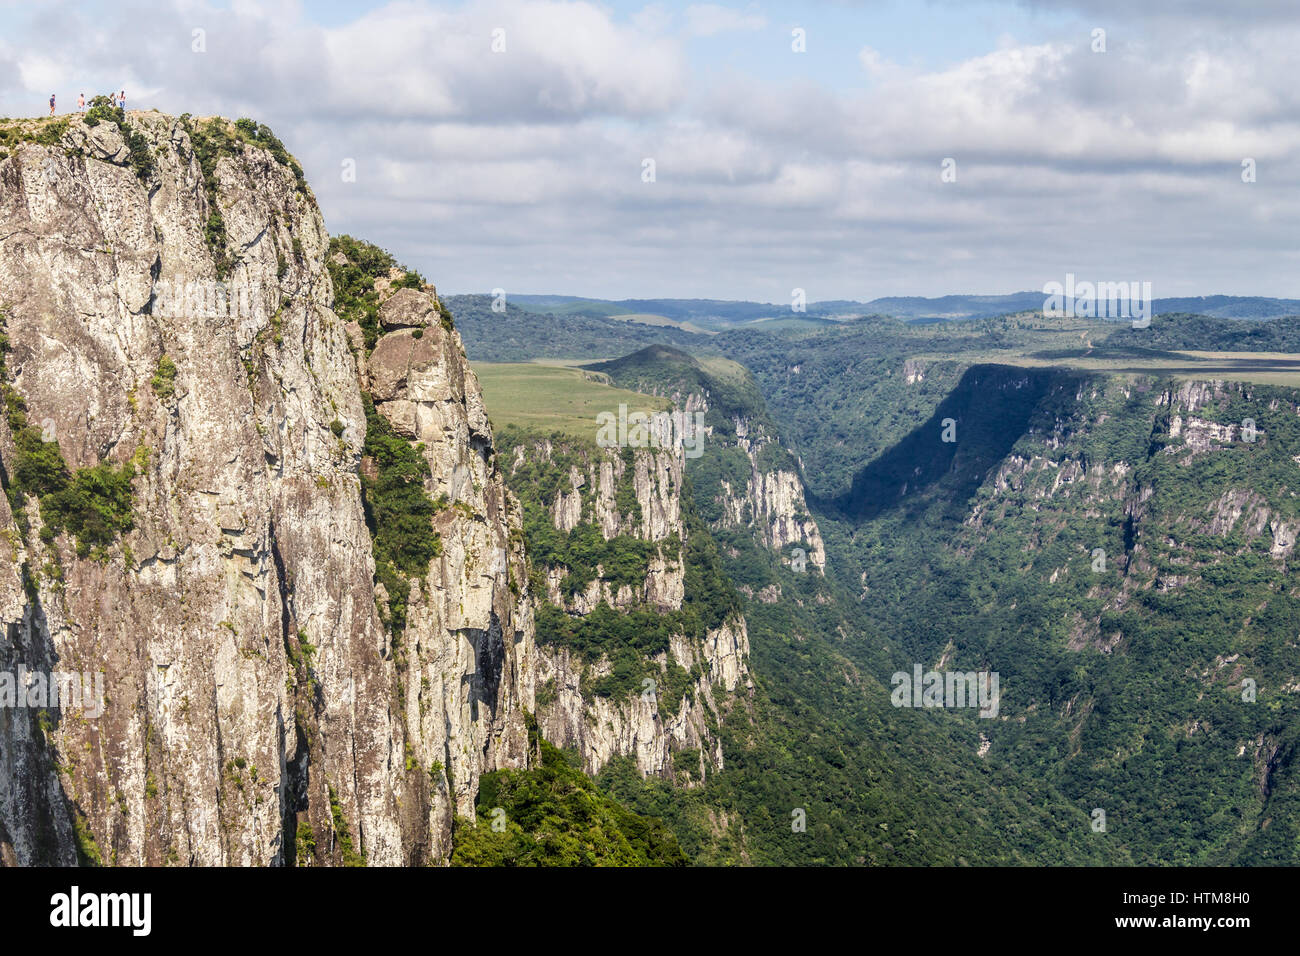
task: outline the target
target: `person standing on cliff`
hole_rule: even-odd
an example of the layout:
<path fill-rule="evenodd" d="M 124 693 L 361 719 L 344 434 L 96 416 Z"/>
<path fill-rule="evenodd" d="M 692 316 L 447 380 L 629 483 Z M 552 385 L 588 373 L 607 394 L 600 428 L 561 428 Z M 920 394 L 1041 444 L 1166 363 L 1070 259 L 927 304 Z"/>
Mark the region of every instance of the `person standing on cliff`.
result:
<path fill-rule="evenodd" d="M 111 107 L 116 108 L 117 104 L 117 94 L 114 92 L 110 92 L 110 103 Z"/>
<path fill-rule="evenodd" d="M 50 107 L 50 116 L 55 116 L 55 105 L 56 101 L 55 94 L 52 92 L 49 103 Z"/>
<path fill-rule="evenodd" d="M 78 99 L 78 112 L 84 112 L 85 102 L 84 93 L 80 93 Z"/>
<path fill-rule="evenodd" d="M 122 90 L 119 95 L 119 106 L 125 111 L 125 104 L 126 100 L 125 96 L 125 92 L 126 91 Z"/>

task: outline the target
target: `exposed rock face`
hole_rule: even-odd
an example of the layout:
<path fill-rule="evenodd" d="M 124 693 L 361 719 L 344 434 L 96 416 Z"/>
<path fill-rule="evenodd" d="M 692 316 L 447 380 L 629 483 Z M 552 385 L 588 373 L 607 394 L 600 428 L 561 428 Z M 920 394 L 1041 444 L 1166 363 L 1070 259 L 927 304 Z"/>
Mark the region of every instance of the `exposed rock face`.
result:
<path fill-rule="evenodd" d="M 1169 591 L 1206 586 L 1201 572 L 1215 560 L 1260 547 L 1275 561 L 1290 560 L 1296 545 L 1296 517 L 1285 475 L 1270 471 L 1270 437 L 1261 423 L 1268 412 L 1300 416 L 1300 407 L 1279 397 L 1258 398 L 1255 386 L 1239 382 L 1183 381 L 1157 391 L 1147 379 L 1132 385 L 1103 379 L 1088 397 L 1097 404 L 1078 406 L 1070 419 L 1058 418 L 1053 429 L 1030 433 L 990 476 L 984 491 L 975 497 L 965 524 L 977 537 L 987 535 L 1020 512 L 1036 513 L 1034 531 L 1025 536 L 1026 570 L 1035 555 L 1061 540 L 1068 542 L 1076 562 L 1045 574 L 1049 583 L 1066 580 L 1070 574 L 1091 574 L 1090 596 L 1104 598 L 1106 610 L 1121 609 L 1141 590 Z M 1081 436 L 1104 434 L 1104 421 L 1137 415 L 1142 433 L 1151 439 L 1128 447 L 1135 460 L 1087 461 Z M 1215 474 L 1190 492 L 1162 493 L 1169 469 L 1216 467 L 1214 456 L 1223 456 L 1222 478 Z M 1076 650 L 1089 645 L 1109 654 L 1122 638 L 1119 632 L 1102 633 L 1100 619 L 1078 621 L 1069 645 Z M 1071 523 L 1105 516 L 1124 532 L 1106 548 L 1094 530 L 1085 538 L 1075 535 Z M 1243 461 L 1252 453 L 1260 456 L 1251 462 L 1252 474 L 1269 476 L 1259 489 L 1251 487 Z M 969 539 L 954 543 L 959 554 L 971 552 Z"/>
<path fill-rule="evenodd" d="M 826 560 L 824 543 L 818 527 L 807 507 L 803 483 L 797 471 L 788 467 L 773 467 L 765 463 L 767 452 L 780 447 L 776 438 L 746 419 L 733 419 L 738 447 L 748 456 L 751 472 L 744 488 L 735 488 L 723 481 L 723 526 L 751 528 L 766 547 L 783 553 L 783 558 L 789 563 L 794 545 L 802 545 L 806 551 L 804 562 L 824 571 Z"/>
<path fill-rule="evenodd" d="M 398 699 L 404 704 L 409 756 L 423 769 L 442 765 L 430 810 L 430 830 L 439 837 L 436 859 L 447 856 L 452 811 L 473 820 L 478 777 L 483 770 L 527 766 L 528 749 L 523 712 L 534 708 L 533 624 L 517 505 L 509 496 L 496 466 L 491 431 L 477 380 L 465 359 L 459 335 L 439 322 L 434 295 L 400 288 L 380 304 L 380 324 L 398 329 L 380 337 L 366 364 L 366 377 L 377 409 L 398 432 L 419 443 L 430 466 L 429 496 L 446 504 L 434 520 L 443 547 L 423 581 L 413 582 L 403 643 L 405 667 Z M 410 326 L 431 316 L 434 324 Z M 446 799 L 449 784 L 454 798 Z"/>
<path fill-rule="evenodd" d="M 647 449 L 635 452 L 630 464 L 614 451 L 601 452 L 583 468 L 571 467 L 567 489 L 561 487 L 551 508 L 556 529 L 568 533 L 586 519 L 597 525 L 606 541 L 622 534 L 656 544 L 644 580 L 635 586 L 615 584 L 599 576 L 584 589 L 570 596 L 560 593 L 565 568 L 547 569 L 547 600 L 571 613 L 586 615 L 602 602 L 623 610 L 645 605 L 662 610 L 680 609 L 685 592 L 685 568 L 679 545 L 686 537 L 679 507 L 683 476 L 683 461 L 679 452 Z M 618 498 L 618 487 L 627 478 L 635 498 L 635 510 L 623 513 Z M 551 455 L 551 444 L 543 439 L 535 447 L 536 453 L 544 457 Z M 526 451 L 517 449 L 516 463 Z"/>
<path fill-rule="evenodd" d="M 1182 382 L 1162 393 L 1157 404 L 1176 410 L 1180 410 L 1186 414 L 1191 414 L 1218 398 L 1225 396 L 1225 383 L 1221 381 L 1188 381 Z"/>
<path fill-rule="evenodd" d="M 566 648 L 539 647 L 538 685 L 550 688 L 554 701 L 539 706 L 546 738 L 562 746 L 573 747 L 582 755 L 585 772 L 595 774 L 614 757 L 632 755 L 642 775 L 676 776 L 683 768 L 696 783 L 724 763 L 721 744 L 710 725 L 726 712 L 728 703 L 723 696 L 752 686 L 747 669 L 749 646 L 744 617 L 735 617 L 709 633 L 702 643 L 679 637 L 672 642 L 671 657 L 684 670 L 699 669 L 701 675 L 668 716 L 662 715 L 655 692 L 636 694 L 621 700 L 596 695 L 584 688 L 584 674 L 589 684 L 610 672 L 606 661 L 587 668 Z M 686 768 L 675 766 L 673 753 L 693 749 L 700 750 L 699 764 Z M 666 664 L 667 655 L 656 655 L 655 663 Z"/>
<path fill-rule="evenodd" d="M 0 657 L 5 668 L 103 671 L 106 701 L 98 719 L 73 711 L 0 709 L 0 849 L 12 863 L 69 863 L 82 851 L 116 864 L 255 865 L 364 859 L 371 864 L 440 862 L 448 852 L 452 808 L 471 808 L 480 770 L 526 760 L 521 708 L 532 706 L 532 628 L 515 515 L 492 464 L 491 437 L 478 389 L 455 336 L 430 317 L 431 295 L 401 289 L 386 304 L 385 335 L 368 369 L 380 408 L 404 433 L 425 442 L 434 488 L 462 505 L 438 514 L 444 551 L 412 589 L 410 624 L 399 647 L 379 621 L 359 471 L 365 425 L 357 365 L 323 264 L 329 241 L 312 196 L 267 151 L 244 143 L 217 163 L 214 187 L 233 262 L 223 290 L 205 229 L 210 213 L 202 171 L 182 123 L 157 113 L 131 113 L 128 122 L 145 137 L 157 168 L 143 182 L 126 164 L 127 149 L 115 124 L 73 125 L 58 148 L 22 145 L 0 164 L 0 303 L 7 315 L 8 379 L 73 469 L 135 459 L 134 528 L 98 554 L 80 556 L 69 534 L 42 541 L 38 502 L 26 500 L 27 533 L 0 501 L 0 522 L 13 546 L 0 557 Z M 0 419 L 0 456 L 9 488 L 17 454 L 12 430 Z M 151 386 L 165 354 L 175 366 L 173 390 Z M 210 309 L 162 290 L 209 289 Z"/>
<path fill-rule="evenodd" d="M 432 296 L 424 292 L 409 288 L 399 288 L 384 300 L 379 311 L 379 320 L 383 329 L 388 330 L 407 328 L 423 328 L 438 318 L 435 301 Z"/>
<path fill-rule="evenodd" d="M 1193 417 L 1188 418 L 1185 422 L 1181 416 L 1175 415 L 1170 422 L 1169 434 L 1171 438 L 1182 438 L 1185 445 L 1194 453 L 1204 452 L 1233 442 L 1240 433 L 1238 423 L 1216 423 Z"/>
<path fill-rule="evenodd" d="M 613 756 L 634 756 L 641 773 L 676 777 L 683 768 L 697 782 L 724 761 L 714 727 L 730 706 L 729 695 L 752 686 L 747 669 L 749 646 L 744 618 L 735 614 L 697 641 L 676 634 L 668 651 L 649 658 L 665 674 L 670 661 L 693 677 L 679 698 L 663 702 L 667 681 L 630 695 L 607 697 L 594 693 L 592 686 L 612 671 L 608 658 L 585 662 L 567 648 L 541 642 L 537 646 L 538 720 L 545 737 L 558 746 L 574 748 L 581 754 L 585 771 L 596 774 Z M 577 593 L 568 594 L 560 587 L 567 569 L 554 567 L 543 568 L 550 602 L 570 614 L 586 616 L 603 603 L 621 611 L 650 608 L 662 613 L 681 609 L 685 596 L 685 565 L 682 546 L 689 536 L 681 510 L 684 464 L 682 449 L 635 449 L 628 453 L 591 446 L 570 469 L 547 509 L 557 530 L 568 531 L 585 522 L 597 525 L 606 541 L 622 534 L 655 544 L 643 582 L 614 586 L 599 567 L 597 577 Z M 556 452 L 550 440 L 538 439 L 516 448 L 512 468 L 531 460 L 548 459 Z M 698 767 L 680 768 L 674 763 L 674 752 L 700 749 Z"/>
<path fill-rule="evenodd" d="M 670 399 L 677 420 L 703 421 L 707 437 L 703 451 L 705 456 L 741 453 L 746 457 L 749 474 L 742 479 L 733 471 L 731 480 L 723 479 L 717 501 L 722 517 L 712 522 L 715 528 L 748 528 L 763 546 L 782 553 L 784 563 L 824 570 L 826 562 L 825 546 L 820 531 L 806 504 L 804 487 L 795 458 L 786 450 L 767 419 L 760 393 L 755 385 L 743 404 L 729 404 L 714 393 L 722 387 L 688 356 L 678 352 L 682 360 L 700 371 L 699 377 L 690 375 L 672 384 L 642 381 L 633 375 L 619 383 Z M 741 375 L 753 385 L 748 372 L 738 366 Z M 802 546 L 803 556 L 794 551 L 794 546 Z"/>

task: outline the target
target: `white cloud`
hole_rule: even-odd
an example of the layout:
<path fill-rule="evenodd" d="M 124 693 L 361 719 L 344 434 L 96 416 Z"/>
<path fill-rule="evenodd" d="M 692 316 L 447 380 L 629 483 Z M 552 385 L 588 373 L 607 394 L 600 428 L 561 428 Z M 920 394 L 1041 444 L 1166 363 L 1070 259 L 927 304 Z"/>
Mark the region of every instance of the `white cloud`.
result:
<path fill-rule="evenodd" d="M 1107 54 L 1092 54 L 1085 31 L 1050 32 L 933 69 L 904 66 L 870 46 L 848 54 L 841 73 L 871 80 L 840 87 L 813 70 L 797 81 L 690 62 L 691 36 L 748 50 L 767 21 L 749 7 L 648 5 L 626 16 L 594 3 L 533 0 L 392 3 L 338 26 L 315 26 L 299 6 L 240 1 L 229 10 L 186 1 L 139 16 L 89 16 L 75 4 L 7 8 L 0 40 L 0 114 L 39 114 L 52 88 L 67 106 L 80 91 L 126 85 L 133 105 L 178 113 L 252 115 L 270 124 L 304 163 L 332 230 L 373 238 L 424 271 L 446 291 L 506 289 L 624 296 L 665 295 L 785 299 L 795 285 L 827 298 L 1040 288 L 1043 277 L 1149 268 L 1161 294 L 1228 292 L 1294 294 L 1295 222 L 1300 213 L 1300 94 L 1290 66 L 1300 23 L 1282 18 L 1220 32 L 1161 19 L 1109 32 Z M 1240 183 L 1240 159 L 1259 161 L 1259 182 Z M 208 53 L 191 53 L 191 29 L 207 29 Z M 957 159 L 957 183 L 939 181 L 942 158 Z M 641 182 L 642 158 L 657 160 L 657 182 Z M 357 160 L 356 183 L 338 177 L 343 158 Z M 490 52 L 495 27 L 506 30 L 506 53 Z"/>
<path fill-rule="evenodd" d="M 904 68 L 881 55 L 879 51 L 867 46 L 860 50 L 858 56 L 859 62 L 866 73 L 877 81 L 892 81 L 896 82 L 905 76 L 908 72 Z"/>

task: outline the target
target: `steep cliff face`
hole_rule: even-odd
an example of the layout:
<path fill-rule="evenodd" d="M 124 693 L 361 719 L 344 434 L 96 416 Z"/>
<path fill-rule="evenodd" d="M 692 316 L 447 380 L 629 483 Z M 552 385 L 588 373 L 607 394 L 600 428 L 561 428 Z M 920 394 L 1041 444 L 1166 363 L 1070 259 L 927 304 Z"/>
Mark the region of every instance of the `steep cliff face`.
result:
<path fill-rule="evenodd" d="M 613 671 L 608 659 L 587 664 L 569 648 L 540 646 L 538 656 L 539 717 L 546 739 L 581 753 L 585 772 L 596 775 L 614 756 L 634 756 L 639 773 L 671 777 L 686 785 L 698 783 L 725 764 L 716 724 L 731 710 L 730 694 L 751 688 L 747 667 L 749 644 L 743 616 L 735 616 L 707 634 L 702 642 L 678 636 L 670 644 L 670 652 L 652 655 L 648 660 L 666 675 L 669 661 L 693 677 L 676 701 L 669 700 L 666 714 L 659 697 L 674 693 L 667 681 L 656 681 L 656 687 L 620 698 L 597 694 L 590 688 Z"/>
<path fill-rule="evenodd" d="M 706 576 L 690 569 L 692 551 L 712 544 L 687 525 L 683 448 L 612 449 L 566 439 L 527 436 L 513 447 L 509 469 L 540 495 L 531 505 L 543 529 L 533 529 L 534 578 L 545 582 L 548 603 L 557 611 L 539 624 L 537 679 L 538 720 L 545 737 L 556 745 L 577 749 L 588 773 L 596 773 L 615 756 L 634 756 L 641 773 L 674 777 L 683 783 L 697 782 L 724 763 L 716 725 L 732 707 L 732 695 L 752 687 L 747 670 L 748 639 L 744 617 L 731 608 L 686 611 L 689 579 L 699 588 Z M 615 631 L 642 629 L 635 651 Z M 662 640 L 641 640 L 652 621 Z M 561 536 L 561 546 L 546 547 L 553 531 Z M 580 621 L 572 633 L 564 617 Z"/>
<path fill-rule="evenodd" d="M 790 455 L 781 447 L 776 437 L 761 421 L 738 416 L 732 419 L 735 447 L 744 453 L 748 460 L 750 472 L 743 485 L 722 479 L 719 500 L 723 515 L 718 527 L 749 527 L 764 545 L 783 554 L 784 559 L 797 566 L 811 565 L 823 571 L 826 564 L 825 548 L 819 527 L 807 508 L 803 483 Z M 795 548 L 805 552 L 800 557 Z"/>
<path fill-rule="evenodd" d="M 398 699 L 404 710 L 409 760 L 427 771 L 434 784 L 430 829 L 446 841 L 452 812 L 473 820 L 478 777 L 484 770 L 526 766 L 528 753 L 524 711 L 534 708 L 533 623 L 517 504 L 509 496 L 496 466 L 492 435 L 478 383 L 466 360 L 458 334 L 441 317 L 433 287 L 393 289 L 380 280 L 378 286 L 382 333 L 365 364 L 362 385 L 397 434 L 417 443 L 430 469 L 425 491 L 439 506 L 433 522 L 442 547 L 423 578 L 412 581 L 399 664 Z M 443 858 L 451 847 L 440 841 L 436 856 Z"/>
<path fill-rule="evenodd" d="M 693 457 L 691 473 L 701 478 L 698 490 L 702 508 L 714 529 L 746 529 L 765 547 L 782 554 L 783 561 L 800 569 L 825 569 L 826 555 L 822 535 L 806 504 L 804 487 L 797 461 L 782 444 L 752 375 L 739 364 L 720 358 L 698 359 L 668 346 L 652 346 L 621 359 L 592 366 L 622 386 L 669 399 L 692 420 L 698 415 L 709 435 L 700 455 Z"/>
<path fill-rule="evenodd" d="M 6 319 L 5 379 L 10 412 L 0 426 L 6 500 L 0 520 L 11 545 L 0 560 L 3 663 L 6 669 L 103 671 L 104 711 L 94 719 L 69 708 L 0 709 L 0 834 L 5 858 L 18 863 L 68 863 L 80 856 L 120 864 L 424 863 L 446 858 L 453 810 L 472 806 L 479 770 L 527 760 L 520 708 L 531 706 L 532 627 L 516 519 L 492 460 L 491 432 L 455 331 L 411 319 L 411 309 L 437 303 L 431 290 L 416 290 L 389 310 L 398 317 L 360 371 L 324 263 L 329 242 L 314 200 L 277 140 L 228 125 L 133 112 L 122 123 L 70 124 L 54 146 L 22 144 L 0 163 L 0 304 Z M 362 494 L 363 378 L 393 428 L 423 443 L 430 495 L 449 494 L 435 520 L 442 552 L 412 584 L 406 633 L 390 634 L 376 605 L 375 562 Z M 95 513 L 107 473 L 128 476 L 130 516 L 108 534 L 77 517 Z M 58 491 L 65 485 L 88 497 L 89 505 Z M 52 455 L 64 468 L 32 469 Z"/>
<path fill-rule="evenodd" d="M 1300 420 L 1300 407 L 1289 390 L 1238 382 L 1097 379 L 1063 380 L 1056 390 L 1071 402 L 1057 406 L 1048 398 L 1044 415 L 996 470 L 973 504 L 965 523 L 969 531 L 954 542 L 963 554 L 991 537 L 1020 511 L 1036 515 L 1035 528 L 1025 535 L 1026 554 L 1060 553 L 1061 562 L 1047 578 L 1053 584 L 1083 574 L 1092 597 L 1103 599 L 1094 616 L 1080 617 L 1071 636 L 1072 647 L 1096 646 L 1108 653 L 1119 643 L 1119 631 L 1103 631 L 1102 619 L 1125 608 L 1142 591 L 1170 592 L 1198 584 L 1207 570 L 1231 559 L 1259 551 L 1278 563 L 1289 558 L 1295 546 L 1296 511 L 1292 489 L 1300 475 L 1296 460 L 1285 453 Z"/>
<path fill-rule="evenodd" d="M 681 547 L 685 534 L 680 507 L 683 471 L 681 454 L 676 451 L 645 449 L 625 456 L 607 451 L 569 465 L 567 484 L 560 487 L 551 508 L 556 530 L 567 534 L 585 523 L 595 524 L 607 542 L 622 535 L 652 544 L 643 576 L 637 575 L 635 580 L 613 580 L 598 573 L 583 589 L 565 593 L 562 587 L 568 570 L 559 566 L 548 568 L 546 596 L 551 603 L 575 614 L 586 615 L 602 602 L 623 610 L 645 605 L 668 611 L 680 608 L 685 594 L 685 568 Z M 539 455 L 550 456 L 554 450 L 553 443 L 544 439 L 533 446 Z M 518 462 L 526 449 L 518 448 L 514 460 Z"/>

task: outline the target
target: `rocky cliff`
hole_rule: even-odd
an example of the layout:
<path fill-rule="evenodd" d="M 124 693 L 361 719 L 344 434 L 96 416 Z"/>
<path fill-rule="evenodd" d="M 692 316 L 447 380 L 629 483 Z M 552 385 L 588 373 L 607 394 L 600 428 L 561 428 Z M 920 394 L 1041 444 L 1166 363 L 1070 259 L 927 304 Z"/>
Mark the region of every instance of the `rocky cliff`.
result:
<path fill-rule="evenodd" d="M 991 474 L 965 521 L 968 531 L 956 543 L 965 554 L 1019 513 L 1034 515 L 1034 530 L 1025 537 L 1025 554 L 1059 553 L 1061 561 L 1047 577 L 1051 585 L 1081 574 L 1092 597 L 1101 600 L 1094 615 L 1078 617 L 1071 636 L 1071 647 L 1096 646 L 1109 654 L 1121 638 L 1118 630 L 1105 632 L 1104 617 L 1121 611 L 1143 591 L 1169 592 L 1196 586 L 1221 563 L 1254 551 L 1283 564 L 1294 551 L 1297 522 L 1294 491 L 1300 459 L 1286 454 L 1300 419 L 1300 408 L 1290 390 L 1241 382 L 1063 377 L 1045 404 L 1045 414 Z"/>
<path fill-rule="evenodd" d="M 564 594 L 562 587 L 568 568 L 552 567 L 547 570 L 547 599 L 572 613 L 587 614 L 602 602 L 623 610 L 646 604 L 661 610 L 680 609 L 685 593 L 685 567 L 681 546 L 685 533 L 681 511 L 682 459 L 678 450 L 645 450 L 623 455 L 608 451 L 580 458 L 568 466 L 567 483 L 560 486 L 550 509 L 556 530 L 567 534 L 585 523 L 595 524 L 607 542 L 623 535 L 652 545 L 643 577 L 621 583 L 597 573 L 583 589 Z M 547 458 L 554 453 L 554 443 L 544 439 L 532 446 L 531 453 Z M 515 452 L 516 464 L 531 451 L 520 446 Z"/>
<path fill-rule="evenodd" d="M 762 546 L 782 554 L 782 560 L 800 570 L 825 568 L 826 554 L 821 533 L 807 506 L 800 464 L 782 444 L 753 376 L 741 365 L 719 357 L 697 358 L 669 346 L 651 346 L 624 358 L 591 366 L 622 386 L 669 399 L 684 415 L 699 416 L 709 435 L 700 455 L 691 459 L 691 472 L 699 477 L 701 507 L 715 529 L 747 529 Z"/>
<path fill-rule="evenodd" d="M 782 554 L 783 560 L 801 569 L 811 566 L 823 571 L 826 564 L 825 546 L 820 531 L 806 504 L 804 487 L 799 470 L 770 429 L 760 421 L 738 416 L 732 420 L 735 447 L 744 453 L 749 463 L 749 475 L 743 477 L 743 485 L 723 479 L 719 499 L 723 515 L 718 527 L 749 527 L 765 546 Z"/>
<path fill-rule="evenodd" d="M 710 586 L 697 553 L 713 546 L 705 530 L 690 527 L 687 513 L 693 506 L 684 488 L 685 462 L 682 447 L 614 449 L 562 437 L 526 436 L 513 446 L 508 466 L 521 494 L 538 496 L 530 505 L 542 528 L 531 527 L 530 549 L 535 575 L 555 611 L 539 623 L 537 682 L 538 721 L 547 740 L 580 752 L 586 772 L 596 773 L 615 756 L 634 756 L 640 773 L 673 777 L 682 784 L 698 783 L 724 762 L 716 724 L 730 711 L 735 695 L 752 688 L 747 667 L 749 649 L 745 618 L 733 608 L 713 603 L 701 609 L 706 597 L 687 590 Z"/>
<path fill-rule="evenodd" d="M 1002 674 L 1001 715 L 985 723 L 972 753 L 1032 767 L 1085 811 L 1103 806 L 1135 863 L 1178 858 L 1213 863 L 1282 862 L 1294 859 L 1294 747 L 1299 681 L 1295 660 L 1294 530 L 1298 520 L 1300 397 L 1295 388 L 1243 381 L 973 366 L 931 417 L 882 456 L 862 486 L 889 503 L 865 514 L 855 531 L 875 549 L 887 542 L 896 556 L 917 555 L 920 567 L 909 570 L 862 559 L 863 602 L 878 623 L 884 646 L 941 667 L 983 667 Z M 938 426 L 946 416 L 957 422 L 957 448 L 945 453 Z M 1218 829 L 1204 827 L 1226 805 L 1235 816 Z M 905 496 L 886 497 L 899 478 L 912 482 Z M 1191 809 L 1171 816 L 1152 808 L 1176 804 Z M 1059 754 L 1055 767 L 1037 756 Z"/>
<path fill-rule="evenodd" d="M 334 311 L 325 228 L 301 171 L 264 126 L 120 112 L 115 117 L 42 127 L 0 161 L 0 307 L 5 321 L 4 384 L 7 413 L 0 427 L 5 496 L 0 521 L 9 543 L 0 561 L 4 670 L 103 672 L 103 715 L 53 707 L 0 708 L 0 852 L 8 862 L 152 864 L 427 863 L 447 858 L 454 811 L 470 817 L 480 771 L 527 761 L 522 711 L 532 706 L 532 621 L 517 516 L 495 468 L 491 431 L 457 334 L 441 322 L 432 288 L 383 289 L 382 333 L 369 356 Z M 367 410 L 363 388 L 395 433 L 414 442 L 429 467 L 422 492 L 435 501 L 436 556 L 409 581 L 405 628 L 386 626 L 385 594 L 376 601 L 375 514 L 363 495 Z"/>

